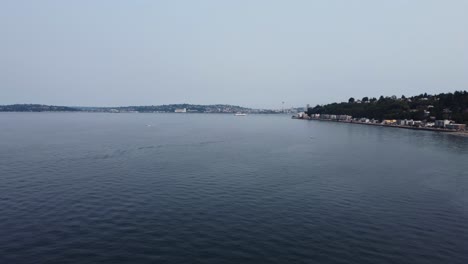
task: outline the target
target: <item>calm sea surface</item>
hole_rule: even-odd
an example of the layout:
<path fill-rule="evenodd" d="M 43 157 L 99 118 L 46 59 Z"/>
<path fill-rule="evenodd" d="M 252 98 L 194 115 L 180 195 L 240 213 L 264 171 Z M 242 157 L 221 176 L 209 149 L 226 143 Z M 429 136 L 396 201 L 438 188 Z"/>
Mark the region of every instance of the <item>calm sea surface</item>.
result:
<path fill-rule="evenodd" d="M 287 116 L 250 115 L 245 117 L 219 114 L 102 114 L 80 113 L 1 113 L 0 118 L 0 263 L 291 263 L 461 263 L 468 264 L 468 138 L 439 133 L 325 122 L 292 120 Z"/>

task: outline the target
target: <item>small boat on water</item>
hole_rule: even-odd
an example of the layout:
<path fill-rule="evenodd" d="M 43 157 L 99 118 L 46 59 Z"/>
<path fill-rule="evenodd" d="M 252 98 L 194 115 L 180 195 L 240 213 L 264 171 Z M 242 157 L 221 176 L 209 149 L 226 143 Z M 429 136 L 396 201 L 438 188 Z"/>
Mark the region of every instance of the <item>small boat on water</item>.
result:
<path fill-rule="evenodd" d="M 246 116 L 246 114 L 244 113 L 238 112 L 234 115 L 237 116 Z"/>

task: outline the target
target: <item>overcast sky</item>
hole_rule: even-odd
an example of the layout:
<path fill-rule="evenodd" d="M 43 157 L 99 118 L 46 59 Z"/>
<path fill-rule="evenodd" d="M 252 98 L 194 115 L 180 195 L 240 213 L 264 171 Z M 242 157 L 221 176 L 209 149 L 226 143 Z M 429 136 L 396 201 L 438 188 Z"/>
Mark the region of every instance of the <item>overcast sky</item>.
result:
<path fill-rule="evenodd" d="M 468 0 L 390 0 L 386 1 L 364 0 L 281 1 L 265 0 L 210 0 L 124 1 L 110 0 L 42 1 L 1 0 L 0 8 L 0 104 L 27 103 L 92 106 L 147 105 L 178 103 L 194 103 L 201 104 L 224 103 L 253 107 L 280 108 L 283 100 L 288 107 L 344 101 L 351 97 L 432 93 L 468 89 Z"/>

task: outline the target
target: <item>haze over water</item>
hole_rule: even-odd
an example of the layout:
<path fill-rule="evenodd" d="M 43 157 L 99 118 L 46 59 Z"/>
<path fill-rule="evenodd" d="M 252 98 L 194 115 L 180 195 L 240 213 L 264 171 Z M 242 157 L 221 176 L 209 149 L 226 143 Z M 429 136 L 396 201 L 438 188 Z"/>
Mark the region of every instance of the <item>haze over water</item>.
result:
<path fill-rule="evenodd" d="M 0 263 L 360 263 L 468 263 L 468 138 L 439 133 L 347 124 L 295 120 L 279 115 L 253 115 L 242 117 L 219 114 L 102 114 L 77 113 L 0 113 Z"/>

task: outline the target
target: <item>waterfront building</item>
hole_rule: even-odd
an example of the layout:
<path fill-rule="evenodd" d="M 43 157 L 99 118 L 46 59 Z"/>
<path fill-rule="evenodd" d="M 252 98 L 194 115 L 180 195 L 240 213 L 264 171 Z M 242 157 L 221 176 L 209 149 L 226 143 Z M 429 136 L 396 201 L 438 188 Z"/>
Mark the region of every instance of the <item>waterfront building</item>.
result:
<path fill-rule="evenodd" d="M 446 126 L 446 125 L 450 124 L 450 120 L 446 120 L 446 119 L 444 120 L 436 120 L 435 123 L 435 127 L 441 128 L 445 128 Z"/>
<path fill-rule="evenodd" d="M 448 124 L 444 127 L 448 129 L 459 130 L 466 130 L 466 125 L 464 124 L 459 124 L 451 123 L 453 124 Z"/>
<path fill-rule="evenodd" d="M 297 113 L 296 117 L 300 119 L 307 119 L 308 117 L 307 113 L 303 112 L 298 112 L 300 113 Z"/>
<path fill-rule="evenodd" d="M 185 108 L 181 108 L 183 109 L 175 109 L 175 113 L 186 113 L 187 111 L 187 109 Z"/>
<path fill-rule="evenodd" d="M 346 115 L 338 115 L 337 118 L 338 120 L 343 121 L 350 121 L 352 118 L 352 116 Z"/>
<path fill-rule="evenodd" d="M 403 120 L 399 119 L 400 120 L 397 120 L 396 124 L 399 125 L 406 126 L 410 126 L 414 125 L 414 122 L 411 118 L 410 120 L 404 119 Z"/>
<path fill-rule="evenodd" d="M 392 125 L 396 124 L 397 122 L 397 120 L 385 120 L 384 119 L 383 124 Z"/>

